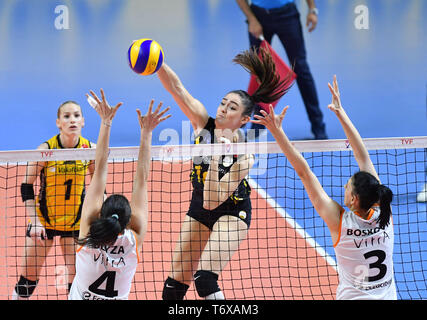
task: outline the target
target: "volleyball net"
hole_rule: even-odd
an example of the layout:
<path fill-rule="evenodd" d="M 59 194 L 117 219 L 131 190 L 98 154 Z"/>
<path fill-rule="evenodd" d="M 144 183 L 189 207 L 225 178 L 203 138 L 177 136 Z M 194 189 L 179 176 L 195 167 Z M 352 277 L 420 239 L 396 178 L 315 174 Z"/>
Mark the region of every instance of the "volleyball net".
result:
<path fill-rule="evenodd" d="M 161 299 L 164 282 L 172 269 L 172 257 L 184 218 L 189 208 L 192 191 L 190 176 L 194 157 L 220 155 L 255 154 L 255 163 L 246 179 L 251 188 L 252 221 L 247 235 L 218 278 L 226 299 L 334 299 L 338 280 L 336 261 L 330 234 L 325 224 L 315 211 L 299 178 L 275 142 L 249 143 L 206 145 L 153 146 L 149 190 L 149 218 L 147 234 L 142 245 L 142 257 L 133 282 L 130 299 Z M 383 184 L 388 185 L 395 195 L 392 205 L 395 237 L 394 252 L 394 268 L 399 299 L 427 299 L 427 211 L 425 202 L 417 202 L 417 195 L 426 183 L 427 149 L 427 137 L 364 139 L 366 145 Z M 0 299 L 9 299 L 22 271 L 28 217 L 21 196 L 20 188 L 28 165 L 33 162 L 91 160 L 95 158 L 95 149 L 66 149 L 62 150 L 1 151 L 0 159 Z M 344 184 L 358 169 L 347 140 L 328 140 L 324 141 L 294 141 L 294 145 L 302 152 L 309 165 L 330 197 L 343 205 Z M 66 299 L 70 268 L 64 257 L 59 237 L 55 237 L 41 270 L 38 284 L 31 299 Z M 124 148 L 110 148 L 107 194 L 121 193 L 130 199 L 139 147 Z M 185 299 L 199 299 L 192 283 Z M 33 185 L 37 196 L 40 188 L 39 177 Z M 86 187 L 91 179 L 86 176 Z"/>

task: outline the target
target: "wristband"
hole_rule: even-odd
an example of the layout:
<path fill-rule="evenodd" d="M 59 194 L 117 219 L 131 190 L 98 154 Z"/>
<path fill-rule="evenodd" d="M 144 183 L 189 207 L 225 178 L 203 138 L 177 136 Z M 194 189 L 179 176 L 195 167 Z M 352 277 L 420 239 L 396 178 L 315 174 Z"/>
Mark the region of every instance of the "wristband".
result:
<path fill-rule="evenodd" d="M 32 227 L 31 219 L 28 223 L 26 231 L 26 237 L 32 238 L 31 237 L 31 232 L 33 225 Z M 45 240 L 43 234 L 41 234 L 41 240 Z"/>
<path fill-rule="evenodd" d="M 21 185 L 21 193 L 22 201 L 24 202 L 28 200 L 34 200 L 35 198 L 33 184 L 23 183 Z"/>
<path fill-rule="evenodd" d="M 319 12 L 317 8 L 313 8 L 309 10 L 310 15 L 311 14 L 316 14 L 314 15 L 318 16 Z"/>

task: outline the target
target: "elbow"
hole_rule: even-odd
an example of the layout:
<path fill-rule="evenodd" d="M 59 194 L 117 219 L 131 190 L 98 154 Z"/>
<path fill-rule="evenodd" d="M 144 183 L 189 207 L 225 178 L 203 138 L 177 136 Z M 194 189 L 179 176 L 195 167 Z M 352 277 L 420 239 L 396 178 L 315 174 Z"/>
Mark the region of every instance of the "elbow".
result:
<path fill-rule="evenodd" d="M 171 86 L 171 93 L 182 99 L 183 96 L 184 98 L 185 93 L 185 89 L 183 85 L 180 81 L 175 81 Z"/>
<path fill-rule="evenodd" d="M 305 181 L 308 177 L 309 173 L 305 170 L 301 169 L 297 170 L 295 170 L 297 174 L 300 179 L 300 180 Z"/>

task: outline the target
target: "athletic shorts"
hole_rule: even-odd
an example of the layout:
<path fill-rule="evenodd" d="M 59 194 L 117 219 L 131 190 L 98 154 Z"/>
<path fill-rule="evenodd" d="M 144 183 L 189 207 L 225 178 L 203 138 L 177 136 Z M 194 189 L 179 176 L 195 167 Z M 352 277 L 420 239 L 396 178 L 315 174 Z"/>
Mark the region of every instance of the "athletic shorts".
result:
<path fill-rule="evenodd" d="M 211 230 L 220 217 L 227 215 L 238 217 L 240 219 L 245 222 L 249 230 L 251 219 L 251 210 L 252 212 L 251 202 L 249 198 L 236 202 L 229 198 L 222 204 L 216 208 L 212 210 L 207 210 L 203 208 L 203 202 L 201 202 L 197 196 L 194 192 L 187 215 L 204 225 Z"/>

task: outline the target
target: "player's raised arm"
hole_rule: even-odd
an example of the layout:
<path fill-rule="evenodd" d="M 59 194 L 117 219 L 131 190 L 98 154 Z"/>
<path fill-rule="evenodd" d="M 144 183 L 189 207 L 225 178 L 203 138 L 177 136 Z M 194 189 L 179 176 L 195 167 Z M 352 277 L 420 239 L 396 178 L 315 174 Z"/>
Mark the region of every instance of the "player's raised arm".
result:
<path fill-rule="evenodd" d="M 328 83 L 329 89 L 332 95 L 332 99 L 331 104 L 328 105 L 328 108 L 335 113 L 346 135 L 353 150 L 354 156 L 359 166 L 359 170 L 368 172 L 374 176 L 379 180 L 378 175 L 363 141 L 358 131 L 350 119 L 342 106 L 340 96 L 337 79 L 334 75 L 333 84 Z"/>
<path fill-rule="evenodd" d="M 112 107 L 107 102 L 103 89 L 101 89 L 101 100 L 92 90 L 90 93 L 96 102 L 95 108 L 101 119 L 100 128 L 97 143 L 95 157 L 95 170 L 83 204 L 79 238 L 84 238 L 88 233 L 91 222 L 98 216 L 104 200 L 104 193 L 106 185 L 108 169 L 108 156 L 110 132 L 113 119 L 118 109 L 122 104 L 121 102 Z"/>
<path fill-rule="evenodd" d="M 270 112 L 269 114 L 262 109 L 261 112 L 264 117 L 255 115 L 256 120 L 252 120 L 252 122 L 264 125 L 272 134 L 286 157 L 300 178 L 311 201 L 315 209 L 329 227 L 333 240 L 338 236 L 339 228 L 339 219 L 342 208 L 340 205 L 330 198 L 323 188 L 315 174 L 313 173 L 304 157 L 302 155 L 289 140 L 282 127 L 282 122 L 289 107 L 290 106 L 285 107 L 279 115 L 274 114 L 274 109 L 270 104 Z"/>
<path fill-rule="evenodd" d="M 147 229 L 148 211 L 148 179 L 150 171 L 151 155 L 152 132 L 159 123 L 169 118 L 171 115 L 164 116 L 166 112 L 170 109 L 169 107 L 161 111 L 162 102 L 160 103 L 154 111 L 152 111 L 154 100 L 151 100 L 147 113 L 142 117 L 140 109 L 137 109 L 138 118 L 141 130 L 140 145 L 137 166 L 134 180 L 132 198 L 130 205 L 131 205 L 132 216 L 130 222 L 130 228 L 135 231 L 138 237 L 138 243 L 141 245 Z"/>
<path fill-rule="evenodd" d="M 183 112 L 191 122 L 193 127 L 196 132 L 203 128 L 206 124 L 209 118 L 209 116 L 206 109 L 201 102 L 192 96 L 187 90 L 184 86 L 180 79 L 174 71 L 165 63 L 163 63 L 162 67 L 158 70 L 157 74 L 160 80 L 164 87 L 172 96 Z"/>

